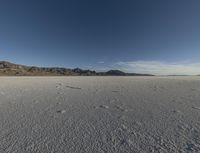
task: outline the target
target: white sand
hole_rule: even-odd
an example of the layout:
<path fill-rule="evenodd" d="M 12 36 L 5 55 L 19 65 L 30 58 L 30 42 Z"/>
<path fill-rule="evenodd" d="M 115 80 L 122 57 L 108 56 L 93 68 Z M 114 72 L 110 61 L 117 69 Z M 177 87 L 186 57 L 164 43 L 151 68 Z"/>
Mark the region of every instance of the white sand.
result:
<path fill-rule="evenodd" d="M 45 153 L 94 152 L 132 153 L 157 152 L 171 153 L 180 152 L 200 152 L 200 77 L 0 77 L 0 153 Z"/>

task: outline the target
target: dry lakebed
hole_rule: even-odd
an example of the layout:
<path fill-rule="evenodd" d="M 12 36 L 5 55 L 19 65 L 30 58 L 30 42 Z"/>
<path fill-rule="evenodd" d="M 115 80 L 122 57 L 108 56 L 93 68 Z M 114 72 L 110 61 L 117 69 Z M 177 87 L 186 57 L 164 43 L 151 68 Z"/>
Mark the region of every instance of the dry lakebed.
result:
<path fill-rule="evenodd" d="M 200 152 L 200 77 L 177 76 L 161 77 L 94 77 L 96 76 L 84 77 L 78 76 L 76 77 L 0 77 L 0 153 L 104 153 L 147 153 L 151 152 L 160 153 L 193 153 Z"/>

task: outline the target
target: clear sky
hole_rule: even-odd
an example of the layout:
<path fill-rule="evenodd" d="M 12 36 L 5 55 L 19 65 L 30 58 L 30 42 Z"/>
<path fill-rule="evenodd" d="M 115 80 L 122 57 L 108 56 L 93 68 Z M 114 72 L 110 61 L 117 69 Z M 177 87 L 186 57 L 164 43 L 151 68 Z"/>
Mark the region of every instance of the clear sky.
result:
<path fill-rule="evenodd" d="M 6 60 L 17 63 L 30 65 L 43 66 L 58 66 L 72 68 L 76 67 L 94 69 L 100 71 L 110 69 L 119 69 L 129 72 L 145 72 L 157 74 L 200 74 L 200 0 L 0 0 L 0 60 Z"/>

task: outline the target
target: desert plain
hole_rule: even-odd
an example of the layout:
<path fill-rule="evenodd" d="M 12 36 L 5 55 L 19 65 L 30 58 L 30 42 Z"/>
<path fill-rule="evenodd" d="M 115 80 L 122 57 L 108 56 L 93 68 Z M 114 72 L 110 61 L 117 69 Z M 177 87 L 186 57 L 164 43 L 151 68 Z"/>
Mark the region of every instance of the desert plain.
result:
<path fill-rule="evenodd" d="M 97 77 L 93 76 L 75 76 L 71 77 L 0 77 L 0 153 L 78 153 L 82 152 L 91 153 L 147 153 L 151 152 L 160 153 L 192 153 L 200 152 L 200 77 L 179 76 L 157 77 L 127 77 L 101 76 Z"/>

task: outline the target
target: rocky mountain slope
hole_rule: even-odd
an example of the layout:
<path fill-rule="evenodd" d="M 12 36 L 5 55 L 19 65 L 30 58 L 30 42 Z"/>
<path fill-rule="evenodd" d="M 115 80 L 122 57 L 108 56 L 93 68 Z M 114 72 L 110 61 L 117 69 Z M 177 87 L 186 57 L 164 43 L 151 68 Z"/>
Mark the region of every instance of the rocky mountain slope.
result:
<path fill-rule="evenodd" d="M 28 66 L 16 64 L 5 61 L 0 61 L 0 76 L 81 76 L 79 75 L 88 76 L 153 76 L 149 74 L 148 74 L 126 73 L 118 70 L 112 70 L 105 72 L 98 72 L 90 70 L 83 70 L 79 68 L 72 69 L 56 67 L 42 67 Z"/>

